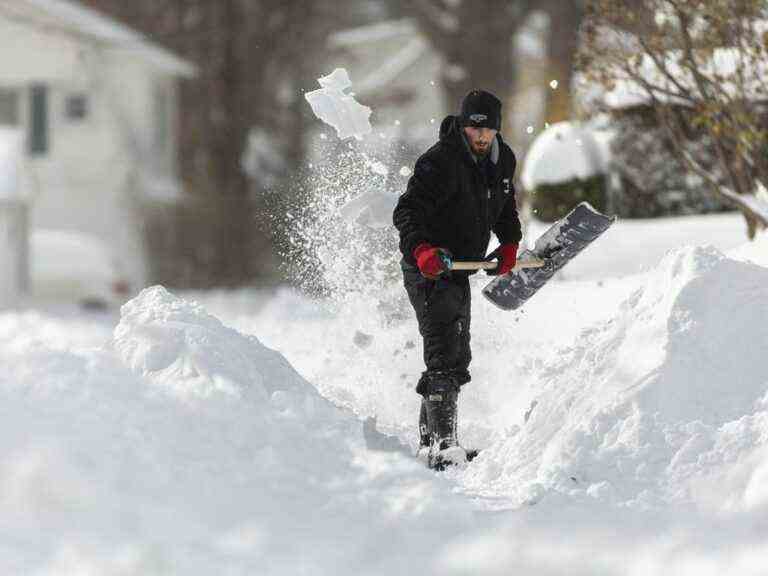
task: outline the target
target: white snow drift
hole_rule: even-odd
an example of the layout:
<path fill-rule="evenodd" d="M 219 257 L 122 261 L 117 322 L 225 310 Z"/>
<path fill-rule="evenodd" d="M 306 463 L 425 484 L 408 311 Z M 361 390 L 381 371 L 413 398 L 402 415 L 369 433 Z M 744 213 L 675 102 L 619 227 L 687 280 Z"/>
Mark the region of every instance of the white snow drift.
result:
<path fill-rule="evenodd" d="M 696 502 L 719 510 L 735 508 L 768 510 L 768 488 L 757 490 L 752 479 L 765 474 L 760 458 L 768 438 L 768 382 L 764 360 L 768 355 L 768 269 L 728 258 L 713 248 L 686 248 L 670 253 L 608 320 L 584 329 L 575 341 L 538 369 L 528 421 L 508 437 L 489 446 L 467 474 L 466 485 L 484 494 L 513 490 L 521 502 L 535 500 L 549 489 L 571 495 L 584 494 L 624 506 L 657 507 L 676 502 Z M 732 463 L 752 460 L 754 465 L 741 482 L 721 486 L 718 498 L 703 488 L 727 470 Z"/>
<path fill-rule="evenodd" d="M 155 286 L 125 305 L 113 338 L 104 348 L 72 350 L 51 346 L 62 334 L 30 340 L 24 336 L 41 319 L 11 315 L 0 326 L 0 510 L 0 572 L 6 574 L 214 574 L 258 574 L 334 573 L 361 573 L 363 566 L 384 573 L 403 572 L 416 562 L 429 566 L 429 550 L 454 533 L 470 510 L 413 461 L 364 451 L 359 421 L 335 408 L 293 370 L 280 354 L 225 326 L 198 306 Z M 407 548 L 405 542 L 421 532 L 421 522 L 443 527 L 418 539 L 429 548 Z M 398 545 L 409 551 L 402 557 L 389 554 Z M 449 504 L 444 510 L 432 504 L 438 497 Z"/>
<path fill-rule="evenodd" d="M 500 314 L 475 294 L 473 380 L 462 394 L 460 436 L 485 450 L 471 466 L 437 475 L 424 469 L 392 441 L 366 448 L 357 415 L 378 414 L 380 426 L 413 443 L 418 400 L 412 389 L 422 360 L 412 317 L 389 307 L 370 308 L 362 299 L 333 310 L 284 293 L 253 311 L 233 296 L 208 300 L 242 329 L 229 328 L 195 302 L 178 298 L 159 286 L 146 290 L 124 306 L 114 334 L 81 318 L 57 319 L 37 313 L 0 314 L 0 572 L 41 574 L 469 574 L 761 574 L 768 559 L 764 518 L 768 505 L 768 380 L 763 369 L 768 343 L 766 244 L 765 238 L 728 256 L 711 247 L 675 249 L 646 274 L 615 279 L 550 283 L 522 313 Z M 291 363 L 261 342 L 279 346 Z"/>

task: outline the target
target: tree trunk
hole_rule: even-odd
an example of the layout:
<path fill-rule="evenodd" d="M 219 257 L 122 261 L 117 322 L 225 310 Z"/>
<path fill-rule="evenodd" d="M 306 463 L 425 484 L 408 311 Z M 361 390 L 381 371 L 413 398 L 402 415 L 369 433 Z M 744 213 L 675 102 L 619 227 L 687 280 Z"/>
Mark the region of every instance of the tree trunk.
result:
<path fill-rule="evenodd" d="M 515 91 L 515 64 L 512 51 L 512 39 L 508 31 L 490 30 L 491 34 L 474 31 L 470 28 L 466 33 L 449 43 L 444 53 L 445 61 L 442 70 L 441 80 L 444 88 L 446 109 L 450 111 L 458 111 L 462 98 L 473 89 L 483 89 L 495 94 L 502 102 L 507 103 Z"/>
<path fill-rule="evenodd" d="M 580 24 L 584 16 L 584 8 L 580 0 L 554 0 L 545 7 L 550 17 L 550 31 L 548 45 L 548 73 L 547 84 L 553 81 L 557 82 L 556 88 L 547 85 L 547 95 L 545 121 L 551 124 L 568 120 L 572 117 L 572 83 L 575 58 L 578 47 Z"/>

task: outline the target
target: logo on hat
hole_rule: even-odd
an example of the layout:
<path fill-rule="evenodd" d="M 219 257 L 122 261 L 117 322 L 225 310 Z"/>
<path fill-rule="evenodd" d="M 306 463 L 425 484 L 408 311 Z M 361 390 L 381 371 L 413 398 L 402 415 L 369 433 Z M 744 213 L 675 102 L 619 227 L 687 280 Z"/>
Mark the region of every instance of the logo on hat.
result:
<path fill-rule="evenodd" d="M 469 117 L 472 122 L 476 123 L 480 123 L 485 121 L 488 117 L 484 114 L 473 114 Z"/>

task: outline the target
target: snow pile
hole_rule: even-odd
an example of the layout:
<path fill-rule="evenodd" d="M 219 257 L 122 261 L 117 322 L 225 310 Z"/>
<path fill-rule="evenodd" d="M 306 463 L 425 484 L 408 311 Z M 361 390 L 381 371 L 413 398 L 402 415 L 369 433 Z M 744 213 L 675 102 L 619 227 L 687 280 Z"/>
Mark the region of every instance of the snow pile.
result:
<path fill-rule="evenodd" d="M 364 451 L 360 422 L 333 407 L 293 370 L 281 355 L 227 327 L 196 304 L 176 298 L 161 287 L 153 287 L 125 305 L 113 338 L 105 347 L 75 350 L 54 342 L 62 340 L 34 316 L 0 315 L 0 514 L 0 572 L 43 574 L 88 573 L 111 574 L 232 574 L 361 573 L 403 573 L 413 566 L 427 568 L 434 562 L 430 553 L 472 523 L 468 508 L 412 460 Z M 424 524 L 437 527 L 424 535 Z M 38 329 L 41 338 L 29 338 Z"/>
<path fill-rule="evenodd" d="M 336 129 L 338 136 L 342 140 L 351 137 L 360 139 L 365 135 L 371 133 L 372 129 L 369 118 L 372 113 L 371 109 L 356 102 L 353 95 L 344 94 L 346 90 L 351 87 L 352 83 L 346 70 L 342 68 L 337 68 L 329 75 L 319 78 L 318 82 L 323 88 L 305 94 L 306 99 L 316 116 Z"/>
<path fill-rule="evenodd" d="M 351 413 L 379 416 L 379 430 L 396 433 L 401 441 L 414 441 L 419 398 L 412 390 L 421 368 L 421 352 L 413 317 L 374 313 L 367 298 L 352 298 L 336 311 L 286 291 L 265 303 L 222 292 L 206 300 L 259 339 L 229 328 L 193 301 L 180 299 L 155 286 L 125 305 L 118 326 L 94 326 L 91 317 L 53 318 L 41 313 L 0 313 L 0 572 L 12 574 L 362 574 L 718 574 L 762 574 L 768 555 L 764 517 L 768 506 L 768 381 L 760 364 L 766 353 L 766 239 L 739 249 L 740 262 L 708 247 L 673 251 L 648 274 L 617 279 L 551 283 L 521 313 L 501 314 L 478 297 L 484 278 L 475 283 L 473 380 L 462 393 L 460 435 L 470 445 L 485 448 L 473 465 L 439 474 L 428 472 L 388 437 L 374 443 L 384 452 L 365 450 L 360 423 Z M 281 348 L 311 384 L 262 341 Z M 636 237 L 655 234 L 649 223 Z M 630 237 L 634 229 L 618 223 Z M 487 509 L 516 509 L 493 514 Z"/>
<path fill-rule="evenodd" d="M 711 248 L 684 248 L 670 253 L 608 321 L 583 331 L 574 343 L 540 366 L 530 393 L 530 405 L 524 422 L 482 453 L 465 478 L 466 485 L 482 495 L 504 493 L 522 503 L 536 501 L 550 490 L 572 496 L 589 496 L 618 505 L 642 509 L 692 501 L 714 509 L 768 510 L 768 491 L 762 481 L 768 468 L 768 377 L 763 366 L 768 352 L 768 269 L 731 259 Z"/>

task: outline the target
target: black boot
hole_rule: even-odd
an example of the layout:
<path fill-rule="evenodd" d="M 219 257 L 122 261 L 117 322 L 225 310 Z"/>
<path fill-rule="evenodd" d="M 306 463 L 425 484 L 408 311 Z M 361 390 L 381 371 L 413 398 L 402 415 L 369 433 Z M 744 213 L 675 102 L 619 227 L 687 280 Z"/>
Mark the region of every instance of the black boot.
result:
<path fill-rule="evenodd" d="M 447 465 L 458 464 L 466 461 L 466 453 L 459 445 L 457 435 L 457 415 L 458 385 L 450 382 L 431 382 L 430 391 L 424 395 L 422 406 L 422 413 L 426 413 L 426 419 L 429 448 L 428 466 L 442 471 Z"/>

